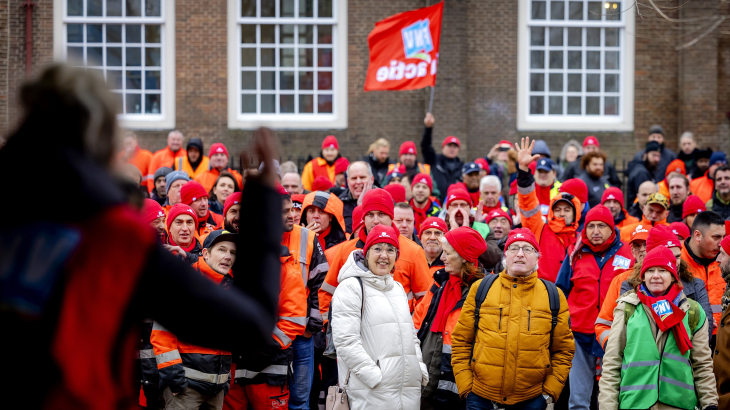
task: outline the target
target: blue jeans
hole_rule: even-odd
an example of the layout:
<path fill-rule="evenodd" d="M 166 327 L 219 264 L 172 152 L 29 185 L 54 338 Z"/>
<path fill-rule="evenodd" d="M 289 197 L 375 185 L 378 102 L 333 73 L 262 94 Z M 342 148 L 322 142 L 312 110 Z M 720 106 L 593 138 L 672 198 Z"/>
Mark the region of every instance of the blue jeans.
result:
<path fill-rule="evenodd" d="M 493 402 L 487 399 L 481 397 L 471 392 L 466 396 L 466 410 L 492 410 L 498 408 L 508 410 L 545 410 L 547 407 L 547 401 L 541 394 L 531 399 L 516 403 L 512 405 L 505 405 Z"/>
<path fill-rule="evenodd" d="M 314 368 L 314 346 L 312 337 L 308 338 L 300 335 L 296 337 L 292 343 L 293 359 L 293 374 L 289 381 L 289 409 L 304 410 L 309 410 L 309 398 Z"/>
<path fill-rule="evenodd" d="M 575 347 L 575 351 L 568 379 L 570 386 L 569 410 L 589 410 L 590 406 L 593 389 L 596 378 L 596 366 L 597 358 L 586 351 L 586 350 L 576 342 Z"/>

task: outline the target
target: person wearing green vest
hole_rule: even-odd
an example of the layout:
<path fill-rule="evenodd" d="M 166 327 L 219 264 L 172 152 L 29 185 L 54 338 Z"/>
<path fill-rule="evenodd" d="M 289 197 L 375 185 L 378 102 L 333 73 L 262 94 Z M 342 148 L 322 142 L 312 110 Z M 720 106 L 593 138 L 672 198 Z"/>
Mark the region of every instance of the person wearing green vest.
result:
<path fill-rule="evenodd" d="M 603 361 L 603 370 L 599 385 L 599 410 L 636 409 L 664 410 L 669 409 L 686 409 L 717 410 L 718 400 L 709 341 L 708 324 L 706 314 L 699 304 L 684 295 L 678 276 L 675 256 L 668 248 L 661 246 L 649 251 L 643 261 L 641 269 L 641 284 L 619 298 Z"/>

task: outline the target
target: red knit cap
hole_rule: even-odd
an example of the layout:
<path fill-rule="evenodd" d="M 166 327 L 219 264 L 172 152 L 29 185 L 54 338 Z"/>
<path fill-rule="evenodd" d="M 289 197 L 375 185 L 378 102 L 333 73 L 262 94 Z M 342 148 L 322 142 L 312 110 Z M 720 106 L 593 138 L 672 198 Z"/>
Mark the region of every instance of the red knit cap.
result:
<path fill-rule="evenodd" d="M 335 162 L 335 174 L 344 174 L 349 166 L 349 160 L 343 157 L 339 157 Z"/>
<path fill-rule="evenodd" d="M 443 142 L 442 144 L 442 148 L 448 144 L 455 144 L 460 147 L 460 143 L 459 139 L 454 136 L 448 136 Z"/>
<path fill-rule="evenodd" d="M 279 195 L 289 195 L 289 194 L 282 185 L 278 182 L 276 182 L 274 187 L 276 191 Z"/>
<path fill-rule="evenodd" d="M 684 161 L 680 160 L 681 159 L 677 159 L 670 162 L 665 172 L 665 179 L 670 173 L 675 172 L 683 174 L 681 175 L 686 175 L 686 167 Z"/>
<path fill-rule="evenodd" d="M 421 224 L 420 229 L 418 235 L 421 236 L 425 230 L 430 229 L 436 229 L 440 230 L 445 233 L 448 232 L 448 228 L 444 220 L 440 218 L 436 217 L 427 217 Z"/>
<path fill-rule="evenodd" d="M 209 157 L 211 157 L 215 154 L 220 153 L 224 153 L 228 158 L 229 154 L 228 151 L 224 144 L 222 143 L 214 143 L 210 148 L 209 153 Z"/>
<path fill-rule="evenodd" d="M 399 183 L 393 183 L 386 185 L 384 189 L 388 192 L 396 203 L 405 202 L 406 198 L 406 191 L 404 186 Z"/>
<path fill-rule="evenodd" d="M 412 154 L 417 155 L 416 145 L 415 142 L 411 141 L 405 141 L 400 147 L 399 152 L 399 156 L 406 154 Z"/>
<path fill-rule="evenodd" d="M 501 209 L 497 209 L 490 211 L 485 217 L 485 218 L 484 222 L 487 224 L 492 220 L 495 218 L 500 217 L 506 218 L 509 222 L 511 228 L 512 226 L 512 219 L 508 213 Z"/>
<path fill-rule="evenodd" d="M 411 184 L 412 189 L 417 183 L 422 183 L 427 185 L 432 192 L 433 190 L 433 184 L 431 176 L 426 174 L 420 173 L 419 172 L 414 178 Z"/>
<path fill-rule="evenodd" d="M 509 247 L 512 243 L 523 241 L 523 242 L 527 242 L 536 249 L 537 253 L 540 251 L 538 243 L 534 234 L 529 229 L 523 228 L 520 228 L 510 231 L 504 248 L 506 252 Z"/>
<path fill-rule="evenodd" d="M 477 264 L 479 256 L 487 250 L 487 245 L 485 241 L 479 233 L 473 229 L 468 227 L 463 226 L 445 233 L 445 238 L 451 246 L 455 249 L 458 254 L 469 262 Z"/>
<path fill-rule="evenodd" d="M 452 201 L 457 200 L 462 200 L 466 201 L 470 208 L 473 206 L 470 196 L 468 192 L 462 189 L 454 189 L 449 192 L 446 200 L 445 207 L 447 209 Z"/>
<path fill-rule="evenodd" d="M 372 211 L 379 211 L 388 215 L 392 218 L 394 218 L 394 204 L 392 196 L 384 189 L 375 188 L 370 190 L 364 194 L 362 204 L 363 220 L 365 215 Z"/>
<path fill-rule="evenodd" d="M 611 227 L 612 231 L 616 228 L 615 227 L 613 216 L 610 210 L 605 206 L 599 204 L 588 212 L 586 216 L 585 223 L 586 227 L 590 222 L 596 221 L 600 221 L 605 223 Z"/>
<path fill-rule="evenodd" d="M 338 142 L 335 136 L 331 135 L 328 135 L 323 141 L 322 145 L 322 149 L 329 148 L 334 148 L 339 150 L 339 147 Z"/>
<path fill-rule="evenodd" d="M 376 225 L 369 233 L 362 252 L 366 255 L 370 247 L 378 243 L 387 243 L 392 245 L 399 249 L 399 240 L 398 238 L 400 234 L 396 229 L 391 226 L 381 225 Z"/>
<path fill-rule="evenodd" d="M 730 255 L 730 236 L 725 236 L 721 242 L 721 247 L 726 253 Z"/>
<path fill-rule="evenodd" d="M 230 194 L 226 199 L 224 203 L 223 217 L 225 218 L 225 215 L 226 217 L 228 211 L 233 205 L 240 204 L 241 200 L 242 194 L 241 192 L 237 192 Z"/>
<path fill-rule="evenodd" d="M 508 145 L 511 147 L 513 147 L 513 145 L 510 141 L 506 140 L 501 140 L 499 143 L 499 145 L 507 144 Z"/>
<path fill-rule="evenodd" d="M 482 158 L 478 158 L 474 160 L 474 163 L 478 165 L 481 169 L 487 171 L 487 174 L 489 174 L 489 164 L 486 159 Z"/>
<path fill-rule="evenodd" d="M 598 141 L 596 137 L 594 136 L 588 136 L 584 139 L 583 143 L 583 147 L 584 147 L 591 145 L 595 145 L 597 147 L 599 147 L 600 146 Z"/>
<path fill-rule="evenodd" d="M 145 223 L 149 224 L 156 219 L 161 217 L 165 217 L 164 211 L 160 204 L 156 201 L 151 199 L 146 198 L 143 205 L 142 212 L 143 219 Z"/>
<path fill-rule="evenodd" d="M 183 185 L 180 192 L 181 198 L 181 203 L 188 205 L 190 205 L 195 201 L 203 197 L 208 197 L 209 195 L 203 186 L 199 183 L 195 181 L 190 181 Z"/>
<path fill-rule="evenodd" d="M 681 244 L 675 234 L 669 226 L 665 225 L 658 225 L 650 229 L 646 244 L 646 251 L 648 252 L 656 248 L 661 246 L 669 248 L 672 247 L 681 247 Z"/>
<path fill-rule="evenodd" d="M 605 190 L 602 196 L 600 204 L 604 204 L 608 200 L 615 200 L 619 202 L 622 208 L 626 207 L 625 206 L 623 193 L 620 188 L 612 187 Z"/>
<path fill-rule="evenodd" d="M 194 220 L 194 225 L 198 227 L 198 220 L 197 216 L 195 212 L 189 205 L 179 203 L 172 206 L 169 211 L 167 217 L 166 222 L 166 226 L 169 233 L 171 223 L 180 215 L 183 214 L 192 216 Z"/>
<path fill-rule="evenodd" d="M 313 191 L 327 191 L 334 186 L 332 183 L 327 177 L 323 176 L 318 176 L 314 181 L 312 187 Z"/>
<path fill-rule="evenodd" d="M 706 211 L 706 207 L 704 202 L 696 195 L 690 195 L 685 201 L 683 205 L 682 219 L 684 219 L 688 216 L 698 213 Z"/>
<path fill-rule="evenodd" d="M 660 267 L 670 271 L 677 280 L 679 280 L 677 274 L 676 258 L 671 250 L 663 246 L 659 246 L 650 251 L 648 249 L 641 266 L 641 278 L 644 279 L 644 275 L 646 271 L 653 267 Z"/>
<path fill-rule="evenodd" d="M 359 205 L 353 209 L 352 216 L 352 230 L 354 233 L 358 229 L 364 224 L 363 217 L 362 207 L 363 206 Z"/>
<path fill-rule="evenodd" d="M 576 197 L 583 204 L 588 202 L 588 190 L 587 186 L 583 180 L 576 178 L 572 178 L 562 183 L 561 187 L 559 188 L 559 192 L 565 192 L 570 194 Z"/>
<path fill-rule="evenodd" d="M 690 231 L 686 224 L 683 222 L 674 222 L 669 225 L 669 227 L 675 235 L 679 238 L 679 237 L 686 238 L 690 236 Z"/>

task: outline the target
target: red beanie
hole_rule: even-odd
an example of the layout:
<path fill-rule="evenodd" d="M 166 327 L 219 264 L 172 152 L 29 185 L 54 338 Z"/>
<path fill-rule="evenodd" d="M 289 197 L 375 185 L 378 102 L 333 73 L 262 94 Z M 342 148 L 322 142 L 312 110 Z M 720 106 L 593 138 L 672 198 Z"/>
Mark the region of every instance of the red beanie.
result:
<path fill-rule="evenodd" d="M 600 204 L 604 204 L 608 200 L 615 200 L 619 202 L 622 208 L 625 207 L 623 194 L 620 188 L 612 187 L 605 190 L 602 196 Z"/>
<path fill-rule="evenodd" d="M 450 191 L 446 200 L 445 207 L 447 209 L 452 201 L 457 200 L 463 200 L 468 203 L 470 208 L 473 206 L 471 199 L 471 197 L 468 192 L 460 188 L 458 188 Z"/>
<path fill-rule="evenodd" d="M 352 230 L 354 233 L 358 229 L 364 224 L 363 217 L 362 207 L 363 206 L 359 205 L 353 209 L 352 216 Z"/>
<path fill-rule="evenodd" d="M 644 279 L 644 275 L 646 271 L 653 267 L 660 267 L 670 271 L 678 281 L 676 259 L 672 251 L 665 247 L 660 246 L 650 251 L 649 251 L 647 246 L 647 253 L 641 265 L 641 278 Z"/>
<path fill-rule="evenodd" d="M 583 180 L 576 178 L 572 178 L 562 183 L 559 192 L 563 192 L 568 193 L 576 197 L 583 204 L 588 203 L 588 190 L 587 186 Z"/>
<path fill-rule="evenodd" d="M 399 240 L 398 238 L 400 234 L 396 229 L 391 226 L 381 225 L 376 225 L 367 236 L 363 250 L 365 256 L 371 246 L 378 243 L 387 243 L 392 245 L 399 249 Z"/>
<path fill-rule="evenodd" d="M 346 173 L 347 169 L 349 166 L 349 160 L 343 157 L 339 157 L 335 162 L 335 174 L 342 174 Z"/>
<path fill-rule="evenodd" d="M 463 226 L 445 233 L 445 238 L 451 246 L 455 249 L 458 254 L 469 262 L 477 264 L 479 256 L 487 250 L 487 245 L 485 241 L 479 233 L 473 229 L 468 227 Z"/>
<path fill-rule="evenodd" d="M 665 172 L 665 179 L 670 173 L 675 172 L 683 174 L 681 175 L 686 175 L 686 167 L 684 161 L 680 160 L 681 159 L 677 159 L 670 162 Z"/>
<path fill-rule="evenodd" d="M 372 211 L 379 211 L 384 213 L 391 217 L 391 219 L 394 218 L 394 204 L 392 196 L 384 189 L 375 188 L 370 190 L 363 196 L 362 206 L 363 220 L 365 215 Z"/>
<path fill-rule="evenodd" d="M 682 247 L 676 235 L 668 225 L 658 225 L 650 229 L 646 244 L 646 251 L 648 252 L 656 248 L 661 246 L 669 248 L 670 247 Z"/>
<path fill-rule="evenodd" d="M 673 233 L 679 237 L 686 238 L 690 236 L 690 231 L 686 224 L 682 222 L 674 222 L 669 225 L 669 227 Z"/>
<path fill-rule="evenodd" d="M 406 198 L 406 191 L 404 186 L 399 183 L 393 183 L 386 185 L 384 189 L 388 192 L 396 203 L 405 202 Z"/>
<path fill-rule="evenodd" d="M 339 147 L 338 142 L 335 136 L 331 135 L 328 135 L 323 141 L 321 149 L 330 148 L 334 148 L 339 150 Z"/>
<path fill-rule="evenodd" d="M 427 185 L 429 187 L 430 191 L 433 191 L 433 184 L 432 179 L 429 175 L 421 173 L 418 173 L 414 178 L 411 184 L 412 189 L 414 185 L 418 183 L 422 183 Z"/>
<path fill-rule="evenodd" d="M 488 224 L 491 220 L 498 217 L 502 217 L 507 219 L 509 222 L 511 228 L 512 226 L 512 219 L 508 213 L 501 209 L 495 209 L 486 214 L 485 217 L 484 223 Z"/>
<path fill-rule="evenodd" d="M 166 222 L 166 226 L 169 233 L 171 223 L 180 215 L 183 214 L 188 214 L 192 216 L 196 227 L 198 226 L 198 219 L 196 214 L 192 208 L 188 205 L 179 203 L 172 206 L 169 211 L 167 217 Z"/>
<path fill-rule="evenodd" d="M 721 242 L 721 246 L 724 251 L 728 254 L 730 255 L 730 236 L 725 236 Z"/>
<path fill-rule="evenodd" d="M 436 229 L 440 230 L 445 233 L 448 232 L 448 228 L 444 220 L 440 218 L 436 217 L 427 217 L 421 224 L 420 229 L 418 235 L 421 236 L 426 229 Z"/>
<path fill-rule="evenodd" d="M 478 158 L 474 160 L 474 163 L 478 165 L 481 169 L 487 171 L 487 174 L 489 174 L 489 164 L 486 159 L 482 158 Z"/>
<path fill-rule="evenodd" d="M 406 154 L 412 154 L 417 155 L 416 145 L 415 142 L 411 141 L 406 141 L 400 146 L 399 155 L 400 156 Z"/>
<path fill-rule="evenodd" d="M 540 249 L 535 236 L 529 229 L 523 228 L 519 228 L 509 232 L 507 240 L 504 248 L 506 252 L 509 247 L 512 243 L 522 241 L 527 242 L 535 248 L 539 253 Z"/>
<path fill-rule="evenodd" d="M 146 198 L 143 205 L 142 212 L 143 219 L 145 223 L 149 224 L 156 219 L 161 217 L 165 217 L 164 211 L 160 204 L 156 201 L 151 199 Z"/>
<path fill-rule="evenodd" d="M 600 221 L 605 223 L 611 227 L 612 231 L 615 230 L 615 225 L 612 213 L 606 206 L 599 204 L 588 212 L 586 216 L 585 223 L 586 227 L 590 222 L 596 221 Z"/>
<path fill-rule="evenodd" d="M 510 146 L 511 149 L 513 147 L 513 145 L 510 141 L 506 140 L 501 140 L 499 143 L 499 145 L 503 145 L 505 144 Z"/>
<path fill-rule="evenodd" d="M 183 185 L 180 192 L 181 198 L 181 203 L 188 205 L 191 205 L 195 201 L 203 197 L 208 197 L 209 195 L 201 184 L 195 181 L 190 181 Z"/>
<path fill-rule="evenodd" d="M 220 143 L 214 143 L 210 148 L 209 153 L 209 157 L 211 157 L 215 154 L 220 153 L 224 153 L 228 158 L 229 154 L 228 151 L 224 144 Z"/>
<path fill-rule="evenodd" d="M 584 139 L 583 143 L 583 147 L 584 147 L 591 145 L 595 145 L 597 147 L 599 147 L 600 146 L 598 141 L 596 137 L 594 136 L 588 136 Z"/>
<path fill-rule="evenodd" d="M 455 144 L 459 147 L 460 147 L 460 143 L 459 139 L 454 136 L 449 136 L 443 141 L 442 146 L 442 148 L 448 144 Z"/>
<path fill-rule="evenodd" d="M 225 220 L 225 218 L 229 209 L 234 205 L 236 204 L 240 204 L 241 200 L 242 194 L 241 192 L 236 192 L 231 194 L 225 199 L 224 205 L 223 216 Z"/>
<path fill-rule="evenodd" d="M 276 182 L 275 185 L 275 189 L 278 194 L 283 196 L 284 195 L 289 195 L 289 194 L 283 186 L 278 182 Z"/>
<path fill-rule="evenodd" d="M 682 219 L 684 219 L 688 216 L 698 213 L 706 211 L 706 207 L 704 202 L 696 195 L 690 195 L 685 201 L 683 205 Z"/>
<path fill-rule="evenodd" d="M 323 176 L 318 176 L 314 181 L 312 187 L 313 191 L 327 191 L 334 186 L 332 183 L 327 177 Z"/>

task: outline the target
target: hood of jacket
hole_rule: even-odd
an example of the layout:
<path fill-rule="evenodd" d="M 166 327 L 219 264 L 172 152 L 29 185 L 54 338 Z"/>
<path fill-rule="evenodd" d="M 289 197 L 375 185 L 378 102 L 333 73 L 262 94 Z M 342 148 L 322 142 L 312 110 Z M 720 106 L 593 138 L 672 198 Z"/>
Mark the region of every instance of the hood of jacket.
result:
<path fill-rule="evenodd" d="M 574 210 L 574 221 L 572 224 L 566 225 L 564 219 L 556 218 L 554 214 L 553 208 L 556 202 L 564 200 L 561 194 L 557 194 L 551 201 L 547 217 L 548 226 L 555 234 L 562 234 L 575 235 L 579 225 L 580 215 L 579 211 L 581 208 L 580 202 L 574 195 L 570 202 Z"/>
<path fill-rule="evenodd" d="M 345 239 L 346 226 L 344 218 L 344 205 L 342 200 L 336 195 L 330 192 L 316 191 L 306 195 L 302 204 L 302 218 L 301 225 L 306 227 L 306 212 L 308 207 L 315 206 L 328 213 L 332 216 L 331 223 L 330 221 L 331 230 L 330 235 L 334 235 L 333 232 L 341 232 L 342 239 Z"/>
<path fill-rule="evenodd" d="M 355 249 L 348 257 L 347 261 L 341 269 L 338 276 L 338 282 L 341 283 L 345 280 L 352 277 L 359 277 L 363 282 L 367 283 L 374 288 L 383 291 L 391 290 L 394 285 L 394 280 L 391 274 L 380 276 L 374 274 L 369 269 L 365 267 L 365 258 L 362 249 Z"/>

